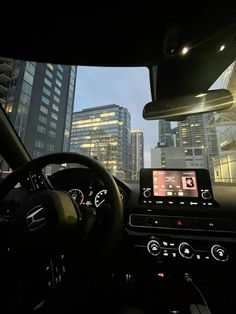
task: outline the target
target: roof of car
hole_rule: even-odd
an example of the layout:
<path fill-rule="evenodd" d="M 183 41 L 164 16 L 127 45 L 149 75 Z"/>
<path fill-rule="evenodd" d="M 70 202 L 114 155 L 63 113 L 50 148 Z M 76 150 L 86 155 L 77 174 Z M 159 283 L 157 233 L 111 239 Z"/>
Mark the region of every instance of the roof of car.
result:
<path fill-rule="evenodd" d="M 8 31 L 2 26 L 1 37 L 0 56 L 11 58 L 61 64 L 107 66 L 149 66 L 158 65 L 158 72 L 161 79 L 158 83 L 159 87 L 159 96 L 173 93 L 173 95 L 193 92 L 192 91 L 194 85 L 195 92 L 208 88 L 215 78 L 235 57 L 235 48 L 236 18 L 234 5 L 208 3 L 188 6 L 180 3 L 172 4 L 168 2 L 159 8 L 142 4 L 131 10 L 121 6 L 99 7 L 88 10 L 70 7 L 70 15 L 64 2 L 63 7 L 65 9 L 63 14 L 49 13 L 44 7 L 37 15 L 20 14 L 10 20 L 12 31 Z M 215 54 L 223 43 L 231 48 L 224 52 L 224 64 L 220 65 L 219 58 Z M 203 72 L 209 65 L 215 58 L 219 66 L 214 65 L 212 75 L 207 76 Z M 181 58 L 181 50 L 187 45 L 192 50 L 187 58 Z M 9 25 L 9 15 L 2 15 L 2 25 Z M 186 80 L 186 74 L 193 79 Z"/>
<path fill-rule="evenodd" d="M 52 13 L 46 10 L 37 8 L 37 15 L 26 12 L 13 17 L 8 14 L 2 14 L 1 18 L 2 22 L 0 55 L 14 58 L 65 64 L 129 66 L 158 64 L 162 60 L 170 55 L 175 53 L 186 44 L 192 46 L 197 45 L 211 36 L 225 25 L 229 25 L 236 20 L 235 9 L 228 5 L 205 3 L 204 6 L 198 5 L 175 4 L 169 3 L 162 4 L 161 8 L 143 4 L 130 9 L 121 6 L 99 7 L 91 9 L 75 10 L 63 3 L 65 10 L 63 14 Z M 12 31 L 7 31 L 7 26 L 11 25 Z M 66 11 L 69 7 L 70 13 Z"/>

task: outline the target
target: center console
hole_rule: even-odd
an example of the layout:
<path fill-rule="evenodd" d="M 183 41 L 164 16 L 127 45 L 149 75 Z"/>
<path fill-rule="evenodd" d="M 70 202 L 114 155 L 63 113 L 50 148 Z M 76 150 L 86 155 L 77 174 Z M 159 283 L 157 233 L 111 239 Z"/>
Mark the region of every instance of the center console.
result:
<path fill-rule="evenodd" d="M 138 204 L 129 210 L 127 231 L 132 237 L 134 243 L 134 247 L 141 252 L 156 259 L 157 262 L 176 261 L 216 263 L 226 263 L 231 261 L 235 254 L 236 250 L 236 241 L 233 236 L 236 235 L 236 219 L 226 218 L 221 207 L 214 198 L 209 172 L 204 169 L 165 169 L 149 168 L 140 170 L 140 187 L 138 200 Z"/>

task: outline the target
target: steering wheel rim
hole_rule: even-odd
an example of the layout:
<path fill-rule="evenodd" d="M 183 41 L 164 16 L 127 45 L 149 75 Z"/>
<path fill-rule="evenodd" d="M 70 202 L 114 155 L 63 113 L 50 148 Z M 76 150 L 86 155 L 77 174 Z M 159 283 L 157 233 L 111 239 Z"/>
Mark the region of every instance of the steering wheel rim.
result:
<path fill-rule="evenodd" d="M 110 211 L 110 215 L 108 233 L 106 238 L 102 246 L 99 256 L 97 256 L 97 261 L 101 260 L 110 253 L 112 252 L 121 237 L 123 224 L 123 207 L 122 202 L 120 197 L 120 193 L 115 181 L 110 173 L 106 170 L 102 164 L 88 156 L 82 154 L 72 153 L 56 153 L 42 156 L 38 158 L 34 159 L 30 161 L 18 168 L 13 171 L 1 184 L 0 195 L 0 199 L 4 198 L 10 190 L 13 187 L 31 172 L 35 172 L 35 170 L 40 170 L 50 164 L 57 164 L 70 163 L 79 164 L 87 167 L 91 169 L 96 172 L 99 177 L 103 182 L 107 189 L 110 197 L 110 201 L 111 206 Z M 48 182 L 48 187 L 53 189 L 53 188 Z"/>

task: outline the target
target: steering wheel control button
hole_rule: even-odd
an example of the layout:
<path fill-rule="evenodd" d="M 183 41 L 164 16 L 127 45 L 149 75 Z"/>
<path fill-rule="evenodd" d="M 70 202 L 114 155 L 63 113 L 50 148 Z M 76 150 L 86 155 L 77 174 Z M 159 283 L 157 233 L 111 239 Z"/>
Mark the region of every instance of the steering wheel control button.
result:
<path fill-rule="evenodd" d="M 147 249 L 150 254 L 154 256 L 158 256 L 159 255 L 161 251 L 159 243 L 155 240 L 150 240 L 152 241 L 149 241 L 147 245 Z"/>
<path fill-rule="evenodd" d="M 229 256 L 227 250 L 223 247 L 219 245 L 214 245 L 211 249 L 211 253 L 214 259 L 221 262 L 227 261 L 229 258 Z"/>
<path fill-rule="evenodd" d="M 209 191 L 205 191 L 201 193 L 202 198 L 206 200 L 208 200 L 212 198 L 212 195 Z"/>
<path fill-rule="evenodd" d="M 184 242 L 180 244 L 179 247 L 179 253 L 183 258 L 190 259 L 193 257 L 194 253 L 193 249 L 188 243 Z"/>

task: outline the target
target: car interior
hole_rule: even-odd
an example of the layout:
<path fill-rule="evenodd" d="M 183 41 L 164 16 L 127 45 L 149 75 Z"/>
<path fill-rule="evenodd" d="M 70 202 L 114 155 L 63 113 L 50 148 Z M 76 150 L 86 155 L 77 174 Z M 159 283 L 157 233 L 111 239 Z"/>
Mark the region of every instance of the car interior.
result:
<path fill-rule="evenodd" d="M 235 287 L 236 277 L 236 164 L 234 159 L 229 167 L 230 180 L 213 180 L 211 169 L 192 167 L 145 166 L 140 169 L 139 180 L 128 180 L 112 174 L 99 160 L 78 151 L 58 151 L 34 158 L 27 149 L 27 144 L 23 143 L 3 105 L 0 107 L 0 157 L 10 166 L 9 174 L 0 177 L 0 313 L 80 313 L 139 314 L 236 313 Z M 143 105 L 142 119 L 157 120 L 173 121 L 176 125 L 188 117 L 200 114 L 209 117 L 226 112 L 225 117 L 231 117 L 232 121 L 227 123 L 227 129 L 236 122 L 236 75 L 232 90 L 222 87 L 210 88 L 217 80 L 236 60 L 236 11 L 233 5 L 199 4 L 192 8 L 180 4 L 173 6 L 169 3 L 159 10 L 145 5 L 135 12 L 121 7 L 91 9 L 72 14 L 64 13 L 51 15 L 45 11 L 39 12 L 40 17 L 23 15 L 13 19 L 14 33 L 1 32 L 0 57 L 44 63 L 81 66 L 112 67 L 145 67 L 148 71 L 151 100 Z M 232 146 L 230 152 L 236 151 L 236 129 L 232 128 Z M 46 174 L 47 165 L 56 165 L 54 173 Z M 69 164 L 73 167 L 60 167 Z"/>

